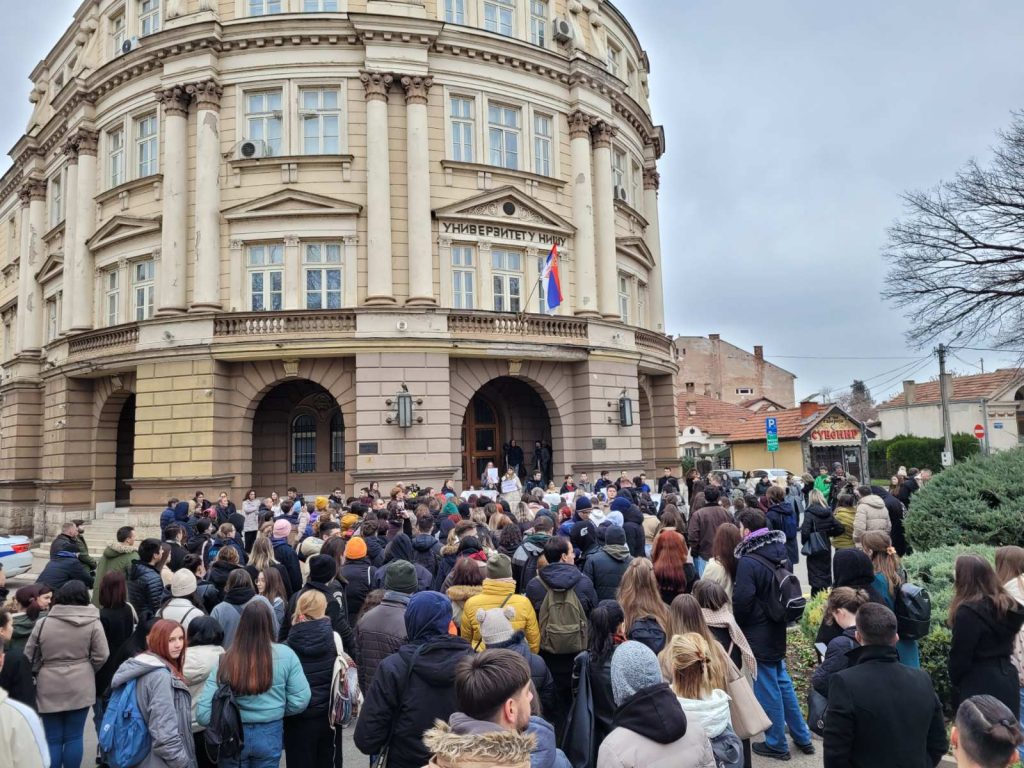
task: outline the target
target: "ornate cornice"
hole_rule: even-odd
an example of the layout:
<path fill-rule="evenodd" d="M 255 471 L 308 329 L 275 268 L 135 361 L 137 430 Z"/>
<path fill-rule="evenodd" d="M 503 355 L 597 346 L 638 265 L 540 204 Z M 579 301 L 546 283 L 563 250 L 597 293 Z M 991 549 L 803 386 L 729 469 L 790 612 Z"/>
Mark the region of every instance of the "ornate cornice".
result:
<path fill-rule="evenodd" d="M 32 201 L 45 201 L 47 190 L 45 180 L 33 178 L 25 181 L 20 188 L 18 192 L 19 199 L 23 205 L 27 205 Z"/>
<path fill-rule="evenodd" d="M 364 86 L 366 101 L 378 100 L 386 102 L 388 97 L 388 91 L 394 79 L 393 75 L 387 73 L 371 71 L 361 71 L 360 75 L 360 79 Z"/>
<path fill-rule="evenodd" d="M 618 132 L 618 128 L 608 122 L 603 120 L 599 120 L 593 124 L 591 129 L 593 145 L 596 148 L 610 148 L 613 140 L 616 136 Z"/>
<path fill-rule="evenodd" d="M 167 88 L 162 89 L 155 91 L 155 98 L 162 105 L 165 115 L 169 117 L 174 116 L 187 117 L 191 97 L 184 86 L 172 86 Z"/>
<path fill-rule="evenodd" d="M 572 139 L 581 138 L 591 139 L 591 130 L 594 120 L 591 116 L 579 110 L 577 110 L 569 114 L 568 119 L 570 136 Z"/>
<path fill-rule="evenodd" d="M 216 80 L 211 79 L 204 81 L 186 85 L 186 92 L 196 102 L 198 110 L 219 110 L 220 106 L 220 100 L 223 94 L 223 88 Z"/>
<path fill-rule="evenodd" d="M 405 93 L 406 104 L 427 104 L 429 91 L 433 83 L 433 78 L 429 76 L 411 76 L 407 75 L 401 77 L 400 81 Z"/>
<path fill-rule="evenodd" d="M 660 175 L 656 168 L 645 168 L 643 171 L 643 188 L 646 190 L 658 190 L 660 186 Z"/>

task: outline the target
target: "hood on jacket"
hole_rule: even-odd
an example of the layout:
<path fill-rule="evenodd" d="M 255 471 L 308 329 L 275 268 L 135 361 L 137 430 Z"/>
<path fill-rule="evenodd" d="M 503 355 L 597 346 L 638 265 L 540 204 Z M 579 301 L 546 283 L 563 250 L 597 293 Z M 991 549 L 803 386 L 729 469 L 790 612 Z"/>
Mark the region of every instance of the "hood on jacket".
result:
<path fill-rule="evenodd" d="M 126 554 L 137 553 L 137 545 L 124 543 L 115 541 L 106 546 L 103 553 L 103 557 L 107 559 L 115 559 Z"/>
<path fill-rule="evenodd" d="M 411 643 L 421 644 L 440 636 L 446 636 L 453 616 L 451 600 L 445 595 L 431 590 L 414 595 L 409 599 L 404 616 L 407 637 Z"/>
<path fill-rule="evenodd" d="M 987 625 L 994 636 L 1004 639 L 1015 637 L 1024 623 L 1024 608 L 1015 602 L 1011 608 L 1001 619 L 997 616 L 994 604 L 988 598 L 981 601 L 962 604 L 962 607 L 968 608 L 981 620 Z"/>
<path fill-rule="evenodd" d="M 189 515 L 188 512 L 189 506 L 187 501 L 179 501 L 174 508 L 174 517 L 175 521 L 183 522 L 188 520 Z"/>
<path fill-rule="evenodd" d="M 335 650 L 334 634 L 330 619 L 325 616 L 319 619 L 301 622 L 292 624 L 287 637 L 287 645 L 301 655 L 310 656 L 317 656 L 324 655 Z"/>
<path fill-rule="evenodd" d="M 624 544 L 607 544 L 601 549 L 611 557 L 621 562 L 626 560 L 631 557 L 628 546 Z"/>
<path fill-rule="evenodd" d="M 474 720 L 461 713 L 454 713 L 448 723 L 438 720 L 433 728 L 423 734 L 423 743 L 434 756 L 431 762 L 449 768 L 469 762 L 504 766 L 529 765 L 531 753 L 537 741 L 532 734 L 505 730 L 491 722 Z"/>
<path fill-rule="evenodd" d="M 623 513 L 624 524 L 626 522 L 634 523 L 642 526 L 644 518 L 641 510 L 636 504 L 631 504 Z"/>
<path fill-rule="evenodd" d="M 467 585 L 453 585 L 446 590 L 446 594 L 453 603 L 463 603 L 471 597 L 482 593 L 482 585 L 469 586 Z"/>
<path fill-rule="evenodd" d="M 839 587 L 844 586 L 856 588 L 866 588 L 873 585 L 875 576 L 873 566 L 869 556 L 858 548 L 845 548 L 836 551 L 832 562 L 834 586 Z"/>
<path fill-rule="evenodd" d="M 519 654 L 528 660 L 531 654 L 529 646 L 525 638 L 525 633 L 521 630 L 516 630 L 508 641 L 487 644 L 487 649 L 491 650 L 498 649 L 503 649 L 510 650 Z"/>
<path fill-rule="evenodd" d="M 755 553 L 775 563 L 780 562 L 788 557 L 785 547 L 786 537 L 785 532 L 777 530 L 770 531 L 765 528 L 752 533 L 738 544 L 735 551 L 736 558 Z"/>
<path fill-rule="evenodd" d="M 129 658 L 120 665 L 114 674 L 111 683 L 112 689 L 121 686 L 133 679 L 137 679 L 152 672 L 160 670 L 169 670 L 167 666 L 161 659 L 150 653 L 145 652 Z"/>
<path fill-rule="evenodd" d="M 827 507 L 816 505 L 810 505 L 806 508 L 805 513 L 821 520 L 827 519 L 833 512 Z"/>
<path fill-rule="evenodd" d="M 95 606 L 91 604 L 85 606 L 69 605 L 53 605 L 47 615 L 53 619 L 63 621 L 75 627 L 80 627 L 99 620 L 99 609 Z"/>
<path fill-rule="evenodd" d="M 574 565 L 558 562 L 546 566 L 538 572 L 538 576 L 553 590 L 567 590 L 575 587 L 581 578 L 582 574 Z"/>
<path fill-rule="evenodd" d="M 256 595 L 256 591 L 251 587 L 241 586 L 230 590 L 226 590 L 223 596 L 223 602 L 237 606 L 243 606 Z"/>
<path fill-rule="evenodd" d="M 623 516 L 632 504 L 632 503 L 628 497 L 624 495 L 617 495 L 615 499 L 614 498 L 609 506 L 610 511 L 622 512 Z"/>
<path fill-rule="evenodd" d="M 710 740 L 724 733 L 725 729 L 731 726 L 730 705 L 729 696 L 723 691 L 715 688 L 707 699 L 690 699 L 682 697 L 677 697 L 680 704 L 690 720 L 699 723 L 705 730 Z"/>
<path fill-rule="evenodd" d="M 393 537 L 385 550 L 385 563 L 397 560 L 405 560 L 411 562 L 413 555 L 413 545 L 411 540 L 407 534 L 400 532 Z"/>
<path fill-rule="evenodd" d="M 529 554 L 538 556 L 542 554 L 544 545 L 551 536 L 547 533 L 534 533 L 525 537 L 522 544 L 523 547 Z"/>
<path fill-rule="evenodd" d="M 667 683 L 663 682 L 640 690 L 628 698 L 616 710 L 613 720 L 613 727 L 621 727 L 645 737 L 660 744 L 670 744 L 682 738 L 687 733 L 687 718 L 674 693 Z"/>
<path fill-rule="evenodd" d="M 534 736 L 536 744 L 531 756 L 531 765 L 535 768 L 556 768 L 559 762 L 559 758 L 554 726 L 539 716 L 531 716 L 526 733 Z"/>
<path fill-rule="evenodd" d="M 437 539 L 430 534 L 420 533 L 411 539 L 411 549 L 423 553 L 432 551 L 438 544 Z"/>
<path fill-rule="evenodd" d="M 861 498 L 858 503 L 857 507 L 863 506 L 878 510 L 884 511 L 886 508 L 882 497 L 874 494 L 870 494 Z"/>

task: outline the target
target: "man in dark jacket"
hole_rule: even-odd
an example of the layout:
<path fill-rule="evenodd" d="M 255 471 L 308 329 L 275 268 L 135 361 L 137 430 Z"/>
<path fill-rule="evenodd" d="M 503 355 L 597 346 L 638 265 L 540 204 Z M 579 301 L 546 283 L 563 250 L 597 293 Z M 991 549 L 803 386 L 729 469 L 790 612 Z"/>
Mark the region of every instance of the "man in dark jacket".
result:
<path fill-rule="evenodd" d="M 163 602 L 164 591 L 162 579 L 155 565 L 162 557 L 161 541 L 151 538 L 143 540 L 139 547 L 139 560 L 133 563 L 129 571 L 127 588 L 129 601 L 135 609 L 140 621 L 155 615 Z"/>
<path fill-rule="evenodd" d="M 360 684 L 363 690 L 367 690 L 371 684 L 380 663 L 391 654 L 398 650 L 407 639 L 404 616 L 411 595 L 416 593 L 417 583 L 413 566 L 405 561 L 396 561 L 388 571 L 385 583 L 385 593 L 382 602 L 368 611 L 357 623 L 355 633 L 358 650 L 356 655 Z"/>
<path fill-rule="evenodd" d="M 906 508 L 903 503 L 886 489 L 879 486 L 871 486 L 871 492 L 882 499 L 889 514 L 891 526 L 890 537 L 893 546 L 901 558 L 908 553 L 908 545 L 906 539 L 904 523 L 906 512 Z"/>
<path fill-rule="evenodd" d="M 733 592 L 733 609 L 736 620 L 747 639 L 757 661 L 758 673 L 753 686 L 756 697 L 772 722 L 764 741 L 752 744 L 752 750 L 761 756 L 788 760 L 790 753 L 785 733 L 787 725 L 798 747 L 806 754 L 814 754 L 814 748 L 810 732 L 802 714 L 785 662 L 786 652 L 786 622 L 772 620 L 768 608 L 768 602 L 775 599 L 774 568 L 787 558 L 784 532 L 768 530 L 766 518 L 760 510 L 746 509 L 738 516 L 743 538 L 736 551 L 738 560 Z"/>
<path fill-rule="evenodd" d="M 709 486 L 704 493 L 705 506 L 692 514 L 689 521 L 686 536 L 698 575 L 702 576 L 707 562 L 712 558 L 714 537 L 718 528 L 723 524 L 732 524 L 733 520 L 729 512 L 720 505 L 720 489 L 715 486 Z"/>
<path fill-rule="evenodd" d="M 456 709 L 453 670 L 461 658 L 475 654 L 468 642 L 459 637 L 448 635 L 448 629 L 452 619 L 451 601 L 440 593 L 430 591 L 417 594 L 410 599 L 403 619 L 408 641 L 381 663 L 373 680 L 368 686 L 364 704 L 355 728 L 354 743 L 366 755 L 377 754 L 388 746 L 388 768 L 421 768 L 430 760 L 430 753 L 423 744 L 422 734 L 438 720 L 446 721 Z"/>
<path fill-rule="evenodd" d="M 663 471 L 663 476 L 657 479 L 657 491 L 659 494 L 667 492 L 664 486 L 669 485 L 677 489 L 679 486 L 679 480 L 672 473 L 671 468 L 666 467 Z"/>
<path fill-rule="evenodd" d="M 422 513 L 417 516 L 415 536 L 411 540 L 412 552 L 410 561 L 423 567 L 430 573 L 432 580 L 436 575 L 440 558 L 441 544 L 432 534 L 434 526 L 433 516 L 428 513 Z"/>
<path fill-rule="evenodd" d="M 632 502 L 628 493 L 619 493 L 612 501 L 609 508 L 612 512 L 620 512 L 623 516 L 623 527 L 630 553 L 634 557 L 644 557 L 646 553 L 646 539 L 643 529 L 643 514 L 639 507 Z"/>
<path fill-rule="evenodd" d="M 512 557 L 513 574 L 515 578 L 517 593 L 524 593 L 527 586 L 537 575 L 537 562 L 542 555 L 546 543 L 551 537 L 553 526 L 551 518 L 545 515 L 539 515 L 534 521 L 532 532 L 526 536 Z"/>
<path fill-rule="evenodd" d="M 869 603 L 857 610 L 856 635 L 861 646 L 848 654 L 851 666 L 831 676 L 824 732 L 824 768 L 877 768 L 881 766 L 937 766 L 948 747 L 941 706 L 929 676 L 925 671 L 900 664 L 895 645 L 897 638 L 897 619 L 887 606 Z"/>
<path fill-rule="evenodd" d="M 782 531 L 785 535 L 785 547 L 791 570 L 799 561 L 799 544 L 797 536 L 799 527 L 798 514 L 792 502 L 786 498 L 786 490 L 773 484 L 767 491 L 766 498 L 768 504 L 767 515 L 768 527 L 772 530 Z"/>
<path fill-rule="evenodd" d="M 178 498 L 173 497 L 168 500 L 166 508 L 160 513 L 159 523 L 161 532 L 169 525 L 175 521 L 176 517 L 176 506 L 179 502 Z M 187 502 L 185 505 L 186 513 L 187 515 Z"/>
<path fill-rule="evenodd" d="M 919 471 L 917 468 L 911 468 L 908 472 L 907 478 L 901 484 L 897 493 L 897 499 L 908 509 L 911 503 L 912 495 L 918 491 L 920 487 L 917 478 Z"/>
<path fill-rule="evenodd" d="M 62 586 L 68 582 L 74 580 L 82 581 L 86 586 L 91 588 L 94 583 L 94 578 L 84 564 L 80 561 L 77 543 L 72 539 L 65 539 L 58 544 L 56 551 L 51 547 L 51 557 L 36 581 L 48 585 L 55 592 Z"/>
<path fill-rule="evenodd" d="M 589 557 L 598 551 L 599 545 L 597 534 L 597 526 L 588 519 L 582 519 L 574 523 L 570 531 L 569 538 L 576 555 L 576 565 L 581 571 L 585 566 L 586 562 Z"/>
<path fill-rule="evenodd" d="M 616 599 L 618 588 L 624 573 L 632 559 L 628 549 L 624 530 L 616 525 L 610 525 L 605 531 L 605 545 L 588 556 L 581 571 L 592 581 L 598 601 Z"/>
<path fill-rule="evenodd" d="M 333 631 L 341 638 L 345 651 L 355 659 L 356 655 L 354 632 L 349 622 L 344 590 L 341 586 L 330 586 L 337 573 L 336 561 L 331 555 L 316 555 L 309 559 L 309 576 L 305 586 L 291 597 L 280 630 L 281 643 L 286 640 L 292 627 L 293 616 L 299 596 L 308 591 L 319 591 L 327 601 L 326 615 L 330 620 Z"/>
<path fill-rule="evenodd" d="M 302 580 L 298 557 L 294 549 L 288 541 L 288 537 L 292 529 L 291 524 L 286 519 L 280 518 L 274 523 L 271 540 L 275 559 L 285 567 L 289 577 L 288 581 L 284 585 L 290 595 L 302 588 Z"/>
<path fill-rule="evenodd" d="M 61 533 L 51 542 L 50 553 L 51 558 L 69 542 L 74 544 L 80 561 L 90 573 L 94 573 L 96 568 L 96 561 L 91 555 L 84 537 L 84 520 L 76 519 L 63 524 Z"/>
<path fill-rule="evenodd" d="M 184 529 L 176 523 L 172 524 L 163 529 L 162 535 L 165 542 L 169 545 L 171 550 L 169 559 L 167 564 L 169 569 L 174 573 L 181 568 L 185 557 L 189 552 L 183 545 L 185 534 Z"/>

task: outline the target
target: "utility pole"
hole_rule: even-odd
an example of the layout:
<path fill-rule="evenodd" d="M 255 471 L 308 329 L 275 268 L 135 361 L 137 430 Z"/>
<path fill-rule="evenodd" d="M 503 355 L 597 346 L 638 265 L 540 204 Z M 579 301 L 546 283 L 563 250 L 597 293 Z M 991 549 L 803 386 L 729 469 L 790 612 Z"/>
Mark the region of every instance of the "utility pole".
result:
<path fill-rule="evenodd" d="M 944 437 L 944 451 L 949 456 L 948 465 L 952 467 L 953 457 L 952 437 L 950 424 L 948 383 L 946 371 L 946 355 L 947 349 L 944 344 L 940 343 L 937 350 L 939 365 L 939 383 L 941 407 L 942 426 Z"/>

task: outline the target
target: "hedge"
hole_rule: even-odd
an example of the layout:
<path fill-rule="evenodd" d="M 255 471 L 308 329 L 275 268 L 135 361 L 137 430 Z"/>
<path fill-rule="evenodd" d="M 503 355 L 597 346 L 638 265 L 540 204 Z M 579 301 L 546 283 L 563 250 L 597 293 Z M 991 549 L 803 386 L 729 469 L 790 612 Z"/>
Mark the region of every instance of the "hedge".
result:
<path fill-rule="evenodd" d="M 904 435 L 899 435 L 888 440 L 873 440 L 869 442 L 869 462 L 873 477 L 892 477 L 901 465 L 907 469 L 914 467 L 922 468 L 927 467 L 937 472 L 942 469 L 941 462 L 941 454 L 944 449 L 944 440 L 940 438 L 927 438 Z M 959 462 L 980 453 L 980 442 L 968 433 L 957 433 L 952 436 L 954 458 Z"/>
<path fill-rule="evenodd" d="M 1020 482 L 1024 474 L 1024 449 L 1014 449 L 984 457 L 978 456 L 958 464 L 937 475 L 914 496 L 905 524 L 907 536 L 916 550 L 926 550 L 948 545 L 1024 546 L 1024 485 Z"/>

